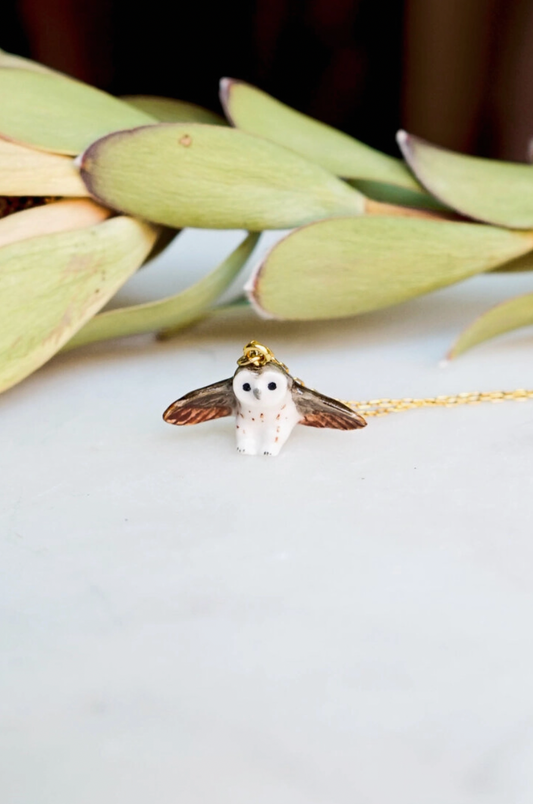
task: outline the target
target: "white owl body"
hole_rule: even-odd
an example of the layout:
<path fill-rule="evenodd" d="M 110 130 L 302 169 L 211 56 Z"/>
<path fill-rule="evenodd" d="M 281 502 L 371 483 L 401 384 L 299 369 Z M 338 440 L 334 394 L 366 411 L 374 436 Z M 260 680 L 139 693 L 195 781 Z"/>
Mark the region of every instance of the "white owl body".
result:
<path fill-rule="evenodd" d="M 259 373 L 243 369 L 236 374 L 233 383 L 234 392 L 237 399 L 236 420 L 236 428 L 237 450 L 243 454 L 254 455 L 260 454 L 276 456 L 301 418 L 294 402 L 285 376 L 278 370 L 273 368 Z"/>
<path fill-rule="evenodd" d="M 236 416 L 236 435 L 238 451 L 244 454 L 254 455 L 261 454 L 274 456 L 278 454 L 290 435 L 294 427 L 298 423 L 300 416 L 289 392 L 284 403 L 280 408 L 261 410 L 259 405 L 255 410 L 239 403 Z"/>

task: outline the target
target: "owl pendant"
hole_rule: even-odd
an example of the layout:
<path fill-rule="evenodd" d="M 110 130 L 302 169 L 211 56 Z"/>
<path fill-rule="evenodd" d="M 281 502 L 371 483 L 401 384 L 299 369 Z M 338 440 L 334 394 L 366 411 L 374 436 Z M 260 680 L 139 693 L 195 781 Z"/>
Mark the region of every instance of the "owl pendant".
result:
<path fill-rule="evenodd" d="M 228 416 L 234 415 L 236 420 L 236 439 L 238 452 L 247 455 L 277 456 L 297 423 L 313 427 L 352 430 L 367 426 L 363 417 L 343 403 L 306 387 L 301 381 L 292 377 L 286 366 L 278 361 L 267 347 L 252 340 L 243 350 L 244 354 L 238 361 L 238 367 L 233 377 L 186 394 L 168 407 L 162 417 L 167 423 L 178 425 L 190 425 Z"/>

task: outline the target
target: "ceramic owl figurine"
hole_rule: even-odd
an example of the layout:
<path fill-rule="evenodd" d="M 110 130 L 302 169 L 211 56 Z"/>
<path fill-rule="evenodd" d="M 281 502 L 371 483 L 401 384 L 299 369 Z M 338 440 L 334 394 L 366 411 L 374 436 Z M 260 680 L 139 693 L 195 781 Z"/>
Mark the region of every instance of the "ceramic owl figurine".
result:
<path fill-rule="evenodd" d="M 362 416 L 340 401 L 328 397 L 308 388 L 300 381 L 291 376 L 286 366 L 278 361 L 267 347 L 253 341 L 243 348 L 244 354 L 238 361 L 238 367 L 233 377 L 191 392 L 171 404 L 162 416 L 167 423 L 178 425 L 190 425 L 232 415 L 236 417 L 236 431 L 237 449 L 241 454 L 277 456 L 297 423 L 312 427 L 351 430 L 366 427 L 366 421 Z"/>

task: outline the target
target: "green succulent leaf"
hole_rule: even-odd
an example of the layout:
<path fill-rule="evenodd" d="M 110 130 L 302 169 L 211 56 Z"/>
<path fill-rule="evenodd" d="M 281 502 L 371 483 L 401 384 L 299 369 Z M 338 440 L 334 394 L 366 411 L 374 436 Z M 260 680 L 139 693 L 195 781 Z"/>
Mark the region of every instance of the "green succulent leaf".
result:
<path fill-rule="evenodd" d="M 150 115 L 160 122 L 195 122 L 216 125 L 227 125 L 226 121 L 222 116 L 195 104 L 175 99 L 156 96 L 142 95 L 128 95 L 122 97 L 122 100 Z"/>
<path fill-rule="evenodd" d="M 250 256 L 260 235 L 254 233 L 248 235 L 242 243 L 213 271 L 194 285 L 178 294 L 156 301 L 108 311 L 101 313 L 94 318 L 68 343 L 66 348 L 70 349 L 93 342 L 140 333 L 160 331 L 163 337 L 169 337 L 186 326 L 200 319 L 230 284 L 240 271 Z"/>
<path fill-rule="evenodd" d="M 456 211 L 473 219 L 500 226 L 519 229 L 533 229 L 533 171 L 532 166 L 463 155 L 434 145 L 404 132 L 399 132 L 398 141 L 406 160 L 419 180 L 431 194 Z"/>
<path fill-rule="evenodd" d="M 447 355 L 448 359 L 455 358 L 477 345 L 503 334 L 524 327 L 533 325 L 533 294 L 527 294 L 501 303 L 479 317 L 460 335 Z"/>
<path fill-rule="evenodd" d="M 322 319 L 349 316 L 393 305 L 464 279 L 472 275 L 488 270 L 533 248 L 533 235 L 480 225 L 404 218 L 366 217 L 335 219 L 317 222 L 293 232 L 273 247 L 257 271 L 250 285 L 250 298 L 260 312 L 271 317 L 287 319 Z"/>
<path fill-rule="evenodd" d="M 289 107 L 255 87 L 241 81 L 226 78 L 221 81 L 220 98 L 228 119 L 239 129 L 263 137 L 292 150 L 321 165 L 333 173 L 344 178 L 364 179 L 396 185 L 424 193 L 424 191 L 401 160 L 386 155 L 327 125 L 311 118 Z"/>
<path fill-rule="evenodd" d="M 126 217 L 117 217 L 92 227 L 24 239 L 0 248 L 0 391 L 13 386 L 44 364 L 95 314 L 139 266 L 152 247 L 157 235 L 157 227 Z"/>
<path fill-rule="evenodd" d="M 57 196 L 80 197 L 87 196 L 88 192 L 81 178 L 72 158 L 35 150 L 0 138 L 0 196 Z"/>
<path fill-rule="evenodd" d="M 43 235 L 66 231 L 71 231 L 96 225 L 110 216 L 111 211 L 88 199 L 66 199 L 21 211 L 0 219 L 0 248 L 14 242 Z"/>
<path fill-rule="evenodd" d="M 268 141 L 231 128 L 183 123 L 144 127 L 128 132 L 116 132 L 94 143 L 82 156 L 81 174 L 91 194 L 107 206 L 172 227 L 233 228 L 260 231 L 266 229 L 291 228 L 316 219 L 338 215 L 364 213 L 366 198 L 321 167 Z"/>
<path fill-rule="evenodd" d="M 0 67 L 0 136 L 37 149 L 62 154 L 77 155 L 91 143 L 112 131 L 150 124 L 156 122 L 154 118 L 122 101 L 90 86 L 58 74 L 23 69 Z"/>

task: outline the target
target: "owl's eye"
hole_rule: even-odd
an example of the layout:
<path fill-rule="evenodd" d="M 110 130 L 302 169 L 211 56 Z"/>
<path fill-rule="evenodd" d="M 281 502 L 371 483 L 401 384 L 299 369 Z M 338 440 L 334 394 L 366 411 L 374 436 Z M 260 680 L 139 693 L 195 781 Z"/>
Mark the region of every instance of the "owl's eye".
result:
<path fill-rule="evenodd" d="M 251 389 L 251 385 L 248 383 L 244 383 L 242 387 L 244 391 L 249 392 Z"/>
<path fill-rule="evenodd" d="M 273 391 L 274 390 L 277 388 L 277 384 L 274 382 L 270 382 L 268 385 L 268 389 Z"/>

